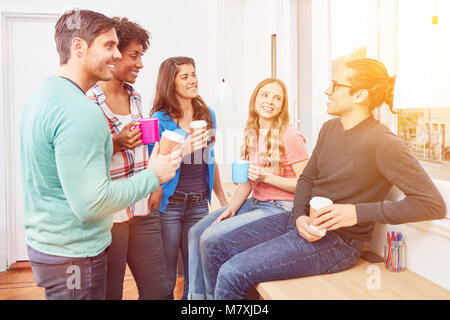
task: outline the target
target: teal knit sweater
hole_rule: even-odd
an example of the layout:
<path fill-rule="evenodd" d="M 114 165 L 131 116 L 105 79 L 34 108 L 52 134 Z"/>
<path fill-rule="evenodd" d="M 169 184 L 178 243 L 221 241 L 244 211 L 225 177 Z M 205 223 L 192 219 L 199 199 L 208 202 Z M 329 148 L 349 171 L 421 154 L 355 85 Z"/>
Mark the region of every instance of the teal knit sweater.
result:
<path fill-rule="evenodd" d="M 109 128 L 100 109 L 87 99 L 81 90 L 68 80 L 57 76 L 49 76 L 35 91 L 24 108 L 20 125 L 21 143 L 22 187 L 25 205 L 25 219 L 26 241 L 32 248 L 47 254 L 70 257 L 90 257 L 100 254 L 111 242 L 112 219 L 110 214 L 127 207 L 154 191 L 159 185 L 158 178 L 152 170 L 146 170 L 128 179 L 111 182 L 109 170 L 113 147 Z"/>

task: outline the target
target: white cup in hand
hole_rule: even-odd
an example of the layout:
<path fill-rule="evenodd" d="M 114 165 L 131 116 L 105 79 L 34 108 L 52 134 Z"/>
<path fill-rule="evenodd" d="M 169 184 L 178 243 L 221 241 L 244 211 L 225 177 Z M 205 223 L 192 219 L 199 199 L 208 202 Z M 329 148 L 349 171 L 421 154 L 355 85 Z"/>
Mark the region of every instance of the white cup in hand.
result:
<path fill-rule="evenodd" d="M 313 197 L 310 201 L 310 221 L 309 226 L 316 231 L 318 231 L 323 237 L 326 233 L 326 230 L 322 230 L 318 229 L 315 225 L 310 222 L 314 221 L 316 218 L 317 212 L 322 208 L 333 204 L 333 201 L 327 198 L 323 197 Z"/>

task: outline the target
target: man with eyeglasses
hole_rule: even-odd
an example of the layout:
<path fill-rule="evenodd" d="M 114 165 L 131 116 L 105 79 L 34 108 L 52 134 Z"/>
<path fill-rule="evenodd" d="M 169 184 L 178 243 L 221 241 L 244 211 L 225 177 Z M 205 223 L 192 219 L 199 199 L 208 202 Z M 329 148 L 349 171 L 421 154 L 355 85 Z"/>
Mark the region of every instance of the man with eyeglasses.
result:
<path fill-rule="evenodd" d="M 214 299 L 245 299 L 249 288 L 261 282 L 338 272 L 348 269 L 355 265 L 361 255 L 363 243 L 371 239 L 375 223 L 396 224 L 443 218 L 446 212 L 445 203 L 431 180 L 414 156 L 410 154 L 405 144 L 388 129 L 373 117 L 372 110 L 386 103 L 393 112 L 393 91 L 396 77 L 389 76 L 384 65 L 376 60 L 365 58 L 347 62 L 339 67 L 325 93 L 328 97 L 327 113 L 338 117 L 325 123 L 320 131 L 317 143 L 309 161 L 297 183 L 292 213 L 280 214 L 259 220 L 224 236 L 219 245 L 209 243 L 212 248 L 217 247 L 217 254 L 211 253 L 211 260 L 202 262 L 210 264 L 210 269 L 217 274 Z M 319 210 L 311 222 L 309 200 L 316 196 L 330 198 L 334 203 Z M 391 202 L 384 202 L 385 197 L 394 184 L 406 195 L 403 199 Z M 239 238 L 246 239 L 243 243 L 234 242 L 232 246 L 226 240 Z M 318 230 L 311 228 L 310 223 L 316 226 Z"/>

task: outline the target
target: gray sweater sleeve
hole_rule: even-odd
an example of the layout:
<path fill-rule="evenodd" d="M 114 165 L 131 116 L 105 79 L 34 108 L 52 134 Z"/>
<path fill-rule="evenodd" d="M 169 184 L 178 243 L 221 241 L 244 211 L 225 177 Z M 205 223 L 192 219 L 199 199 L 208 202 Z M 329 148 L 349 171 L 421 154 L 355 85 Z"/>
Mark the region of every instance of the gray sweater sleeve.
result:
<path fill-rule="evenodd" d="M 308 203 L 311 198 L 311 192 L 314 185 L 314 181 L 316 178 L 318 170 L 317 165 L 317 155 L 319 152 L 320 145 L 320 141 L 322 136 L 323 128 L 322 128 L 319 135 L 316 145 L 308 162 L 297 182 L 296 189 L 294 195 L 294 205 L 292 211 L 295 220 L 302 215 L 309 215 L 309 203 Z"/>
<path fill-rule="evenodd" d="M 401 200 L 390 202 L 364 203 L 356 204 L 356 208 L 358 224 L 366 222 L 372 222 L 392 224 L 397 224 L 443 218 L 446 213 L 446 208 L 442 197 L 428 175 L 419 163 L 407 149 L 406 145 L 397 137 L 392 134 L 386 133 L 377 140 L 376 147 L 376 163 L 381 174 L 390 182 L 397 187 L 405 194 L 405 198 Z"/>
<path fill-rule="evenodd" d="M 311 157 L 307 165 L 303 171 L 297 182 L 297 184 L 294 196 L 294 206 L 292 210 L 293 215 L 295 219 L 303 215 L 309 215 L 307 209 L 309 206 L 308 201 L 311 197 L 311 192 L 314 182 L 314 172 L 315 166 L 313 157 Z"/>

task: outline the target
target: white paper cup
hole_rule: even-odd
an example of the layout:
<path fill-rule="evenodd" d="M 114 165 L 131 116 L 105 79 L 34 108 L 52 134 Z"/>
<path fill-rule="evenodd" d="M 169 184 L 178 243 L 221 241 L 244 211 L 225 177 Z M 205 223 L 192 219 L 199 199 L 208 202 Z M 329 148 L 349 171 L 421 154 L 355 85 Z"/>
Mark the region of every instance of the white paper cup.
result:
<path fill-rule="evenodd" d="M 207 127 L 207 122 L 203 120 L 195 120 L 197 121 L 192 121 L 190 124 L 190 128 L 193 129 L 194 133 L 196 130 L 200 130 Z"/>
<path fill-rule="evenodd" d="M 165 130 L 161 135 L 160 144 L 159 154 L 160 156 L 164 156 L 170 154 L 174 149 L 175 148 L 180 145 L 184 142 L 184 137 L 181 135 L 175 132 L 169 130 Z"/>
<path fill-rule="evenodd" d="M 310 201 L 310 221 L 309 223 L 311 228 L 321 233 L 322 237 L 326 234 L 326 230 L 320 230 L 314 225 L 311 223 L 315 220 L 317 212 L 322 208 L 329 205 L 333 204 L 333 201 L 327 198 L 323 197 L 313 197 Z"/>

